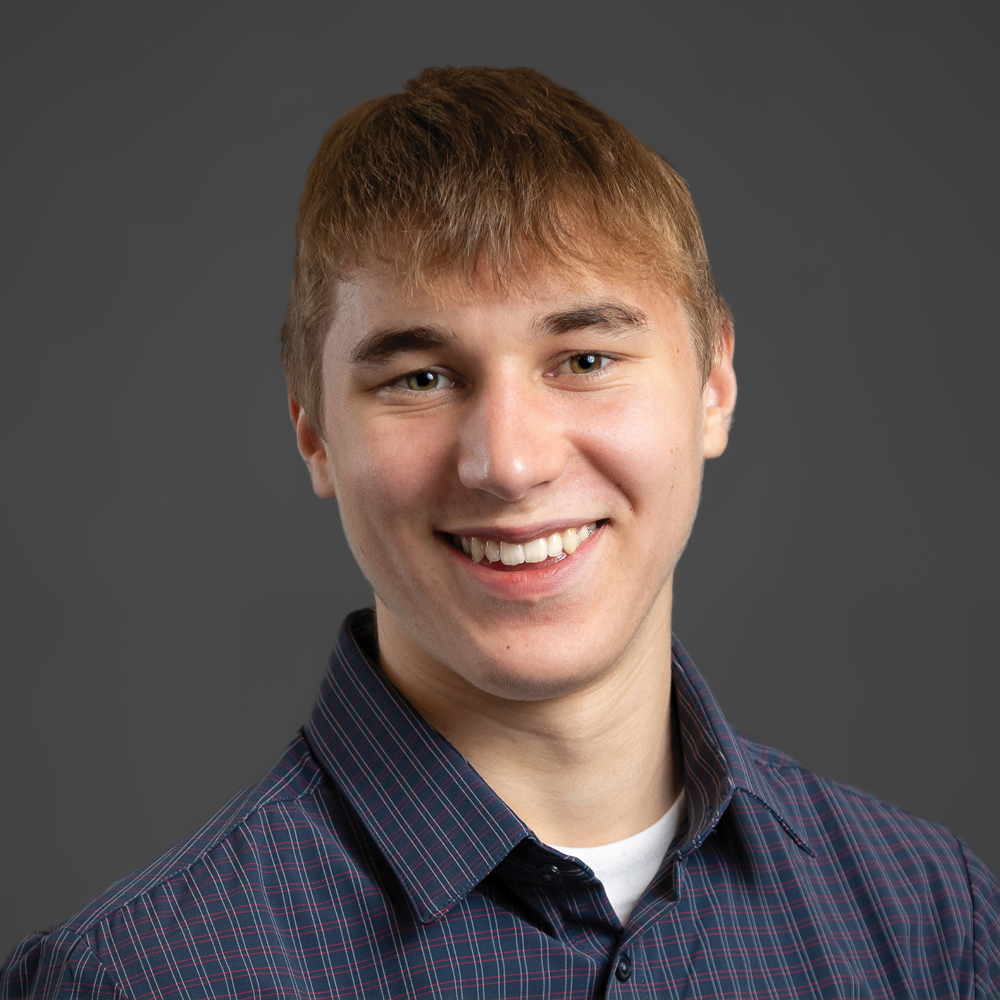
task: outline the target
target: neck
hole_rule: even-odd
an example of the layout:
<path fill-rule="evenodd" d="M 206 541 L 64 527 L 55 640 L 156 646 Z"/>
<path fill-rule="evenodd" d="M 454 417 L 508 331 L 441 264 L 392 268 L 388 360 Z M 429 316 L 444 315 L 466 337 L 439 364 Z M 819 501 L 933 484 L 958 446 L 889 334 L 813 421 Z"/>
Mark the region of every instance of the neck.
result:
<path fill-rule="evenodd" d="M 423 717 L 463 754 L 489 785 L 543 842 L 584 847 L 611 843 L 639 832 L 659 820 L 680 793 L 682 782 L 671 711 L 670 587 L 647 615 L 619 659 L 590 684 L 557 696 L 527 701 L 508 699 L 477 689 L 445 666 L 414 656 L 397 623 L 380 603 L 378 609 L 380 659 L 383 671 Z"/>

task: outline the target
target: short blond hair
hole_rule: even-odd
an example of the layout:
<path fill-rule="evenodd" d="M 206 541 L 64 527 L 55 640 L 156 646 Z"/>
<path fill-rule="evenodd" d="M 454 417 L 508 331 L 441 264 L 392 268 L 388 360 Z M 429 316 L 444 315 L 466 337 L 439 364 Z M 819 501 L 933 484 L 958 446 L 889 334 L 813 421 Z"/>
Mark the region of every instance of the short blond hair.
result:
<path fill-rule="evenodd" d="M 291 293 L 281 334 L 282 360 L 291 394 L 322 431 L 322 352 L 334 315 L 336 286 L 353 269 L 375 261 L 389 262 L 419 285 L 444 274 L 491 278 L 501 287 L 517 281 L 529 259 L 564 268 L 594 268 L 654 278 L 680 299 L 692 329 L 703 377 L 707 377 L 731 315 L 712 277 L 699 220 L 686 184 L 673 167 L 620 124 L 573 92 L 530 68 L 427 68 L 397 93 L 374 99 L 341 116 L 327 132 L 308 173 L 298 213 Z"/>

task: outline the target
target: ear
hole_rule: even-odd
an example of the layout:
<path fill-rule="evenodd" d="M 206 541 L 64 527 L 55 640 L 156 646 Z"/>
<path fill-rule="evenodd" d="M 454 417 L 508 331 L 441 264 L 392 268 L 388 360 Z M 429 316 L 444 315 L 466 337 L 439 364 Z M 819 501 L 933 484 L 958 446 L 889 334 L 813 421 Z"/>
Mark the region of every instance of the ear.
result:
<path fill-rule="evenodd" d="M 315 494 L 321 498 L 332 499 L 336 497 L 332 467 L 326 443 L 322 435 L 316 430 L 304 409 L 289 393 L 289 411 L 296 435 L 299 451 L 308 468 Z"/>
<path fill-rule="evenodd" d="M 734 349 L 734 332 L 731 324 L 727 322 L 722 332 L 722 340 L 703 391 L 705 412 L 704 435 L 704 455 L 705 459 L 719 457 L 727 446 L 730 426 L 736 402 L 737 390 L 733 361 Z"/>

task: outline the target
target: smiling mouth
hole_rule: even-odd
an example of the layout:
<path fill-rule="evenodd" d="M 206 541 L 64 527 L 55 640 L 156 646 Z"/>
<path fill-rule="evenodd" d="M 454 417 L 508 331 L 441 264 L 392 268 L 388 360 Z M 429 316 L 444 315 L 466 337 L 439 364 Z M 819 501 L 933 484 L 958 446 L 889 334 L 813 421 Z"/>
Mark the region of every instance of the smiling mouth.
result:
<path fill-rule="evenodd" d="M 497 569 L 519 567 L 525 564 L 540 568 L 544 564 L 550 565 L 574 554 L 582 543 L 594 534 L 602 522 L 593 522 L 520 543 L 511 543 L 500 539 L 450 534 L 445 536 L 455 548 L 459 549 L 477 563 L 485 562 Z"/>

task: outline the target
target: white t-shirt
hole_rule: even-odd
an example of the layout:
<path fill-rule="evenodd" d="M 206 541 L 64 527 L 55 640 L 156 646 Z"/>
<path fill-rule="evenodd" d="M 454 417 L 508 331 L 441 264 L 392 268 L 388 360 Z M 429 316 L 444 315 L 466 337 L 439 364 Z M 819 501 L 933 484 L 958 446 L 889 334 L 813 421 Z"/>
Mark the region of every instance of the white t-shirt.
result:
<path fill-rule="evenodd" d="M 685 798 L 683 789 L 666 814 L 652 826 L 628 838 L 609 844 L 592 847 L 572 847 L 549 845 L 554 850 L 578 859 L 591 868 L 602 883 L 609 901 L 624 926 L 637 901 L 655 876 L 684 816 Z"/>

